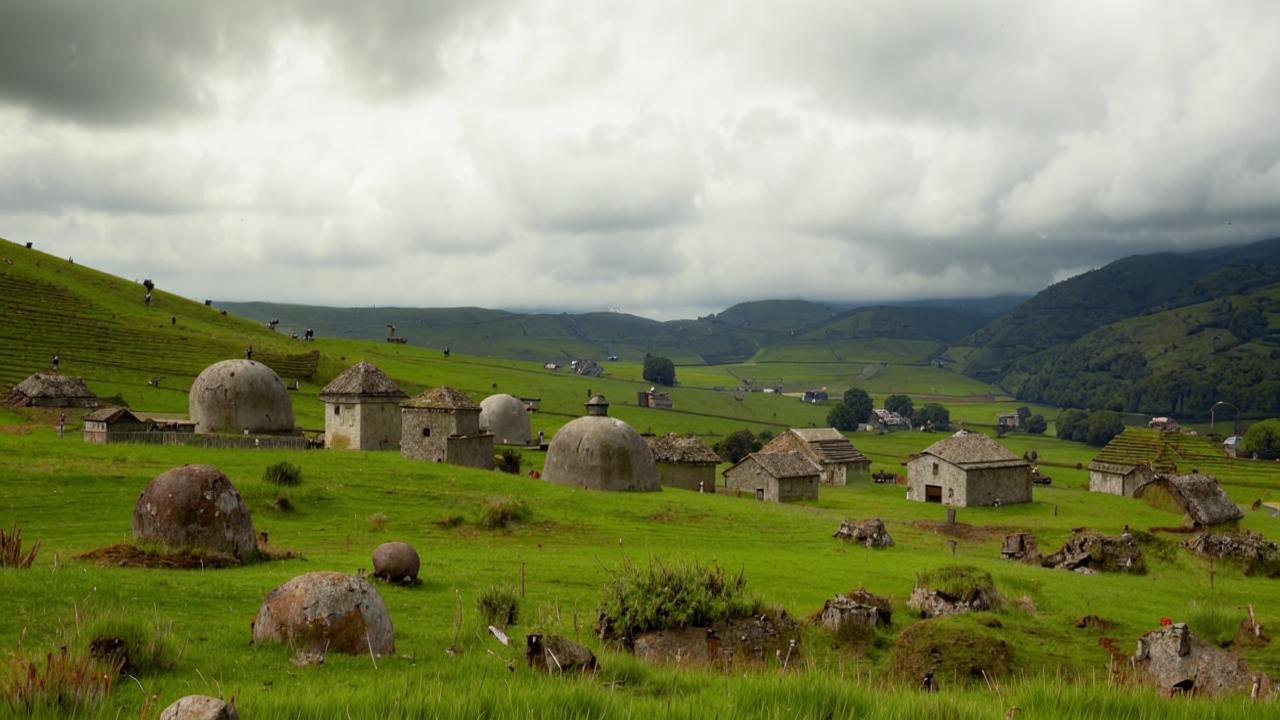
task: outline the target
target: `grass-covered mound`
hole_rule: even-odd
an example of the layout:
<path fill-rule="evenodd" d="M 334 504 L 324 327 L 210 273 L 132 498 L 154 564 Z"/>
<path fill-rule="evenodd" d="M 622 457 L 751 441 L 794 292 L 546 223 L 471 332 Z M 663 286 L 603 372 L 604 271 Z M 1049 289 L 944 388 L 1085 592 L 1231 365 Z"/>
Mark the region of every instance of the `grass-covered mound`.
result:
<path fill-rule="evenodd" d="M 992 599 L 997 597 L 994 581 L 990 573 L 975 567 L 958 565 L 942 567 L 919 575 L 917 585 L 934 591 L 952 600 L 968 604 L 983 598 Z"/>
<path fill-rule="evenodd" d="M 944 687 L 957 684 L 984 683 L 1006 677 L 1012 668 L 1014 652 L 1008 642 L 999 635 L 1000 630 L 987 627 L 970 616 L 937 618 L 916 623 L 906 628 L 898 638 L 891 660 L 891 667 L 898 677 L 908 682 L 921 681 L 930 672 L 939 685 Z"/>
<path fill-rule="evenodd" d="M 691 561 L 668 564 L 653 558 L 647 565 L 640 566 L 626 560 L 615 570 L 606 585 L 598 611 L 597 631 L 602 639 L 617 640 L 629 645 L 636 635 L 651 631 L 710 626 L 718 622 L 750 616 L 762 612 L 763 605 L 759 598 L 748 592 L 745 577 L 740 573 L 730 576 L 717 564 L 706 565 Z"/>

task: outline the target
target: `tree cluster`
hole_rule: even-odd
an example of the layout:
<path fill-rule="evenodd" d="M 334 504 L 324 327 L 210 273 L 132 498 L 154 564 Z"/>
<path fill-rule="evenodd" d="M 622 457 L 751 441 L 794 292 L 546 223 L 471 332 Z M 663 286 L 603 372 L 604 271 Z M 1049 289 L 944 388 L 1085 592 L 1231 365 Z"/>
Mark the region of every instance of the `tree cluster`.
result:
<path fill-rule="evenodd" d="M 827 417 L 827 422 L 831 427 L 843 431 L 855 431 L 862 423 L 866 423 L 870 417 L 873 407 L 873 403 L 868 393 L 860 388 L 850 388 L 844 393 L 841 403 L 831 410 Z"/>
<path fill-rule="evenodd" d="M 643 363 L 642 376 L 646 381 L 665 386 L 674 386 L 676 381 L 676 373 L 673 361 L 667 358 L 646 353 Z"/>
<path fill-rule="evenodd" d="M 1104 446 L 1124 429 L 1121 413 L 1108 410 L 1097 410 L 1090 412 L 1078 409 L 1070 409 L 1063 412 L 1057 420 L 1057 438 L 1081 442 L 1096 446 Z"/>
<path fill-rule="evenodd" d="M 1280 419 L 1270 419 L 1255 423 L 1248 428 L 1243 438 L 1241 449 L 1244 456 L 1251 457 L 1255 456 L 1261 459 L 1273 459 L 1280 458 Z"/>

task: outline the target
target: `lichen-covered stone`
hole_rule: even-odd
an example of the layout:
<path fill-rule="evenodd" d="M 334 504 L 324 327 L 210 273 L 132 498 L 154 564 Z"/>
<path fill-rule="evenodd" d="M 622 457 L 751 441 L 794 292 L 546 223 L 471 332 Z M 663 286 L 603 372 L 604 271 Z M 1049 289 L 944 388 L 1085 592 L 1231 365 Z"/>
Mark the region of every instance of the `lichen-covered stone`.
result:
<path fill-rule="evenodd" d="M 385 655 L 394 652 L 394 629 L 385 605 L 377 590 L 366 579 L 335 572 L 312 572 L 293 578 L 267 595 L 252 623 L 252 641 L 256 644 L 284 642 L 297 652 L 323 655 L 329 651 L 347 654 L 365 654 Z"/>
<path fill-rule="evenodd" d="M 1038 564 L 1041 560 L 1041 555 L 1034 535 L 1028 532 L 1016 532 L 1005 536 L 1002 545 L 1000 556 L 1004 559 L 1034 564 Z"/>
<path fill-rule="evenodd" d="M 1269 692 L 1273 685 L 1264 673 L 1252 672 L 1242 658 L 1201 641 L 1193 636 L 1185 623 L 1176 623 L 1147 633 L 1139 638 L 1133 661 L 1134 667 L 1144 676 L 1167 694 L 1192 693 L 1212 695 L 1228 691 L 1252 691 L 1255 684 L 1261 692 Z"/>
<path fill-rule="evenodd" d="M 588 672 L 597 669 L 597 661 L 590 649 L 560 636 L 552 635 L 531 634 L 526 636 L 526 660 L 531 668 L 550 673 Z"/>
<path fill-rule="evenodd" d="M 892 536 L 888 533 L 884 523 L 880 518 L 872 518 L 867 520 L 859 521 L 844 520 L 833 536 L 838 539 L 846 539 L 860 543 L 869 548 L 879 548 L 890 547 L 895 544 Z"/>
<path fill-rule="evenodd" d="M 257 557 L 256 535 L 249 510 L 230 480 L 217 468 L 207 465 L 185 465 L 164 472 L 151 481 L 140 495 L 135 505 L 132 522 L 133 535 L 136 542 L 229 555 L 243 561 Z"/>
<path fill-rule="evenodd" d="M 1133 536 L 1128 534 L 1112 537 L 1087 529 L 1079 529 L 1066 541 L 1061 549 L 1042 559 L 1042 566 L 1091 574 L 1098 572 L 1120 572 L 1132 574 L 1145 574 L 1147 570 L 1141 550 Z"/>
<path fill-rule="evenodd" d="M 405 583 L 411 583 L 417 580 L 420 567 L 420 557 L 416 550 L 409 544 L 402 542 L 389 542 L 379 545 L 374 551 L 372 557 L 374 576 L 390 582 Z"/>
<path fill-rule="evenodd" d="M 239 720 L 239 716 L 234 706 L 219 699 L 203 695 L 188 695 L 177 700 L 162 711 L 158 720 Z"/>
<path fill-rule="evenodd" d="M 861 588 L 851 593 L 838 595 L 826 601 L 822 610 L 818 615 L 818 622 L 842 640 L 858 643 L 863 642 L 872 637 L 878 627 L 890 625 L 891 619 L 891 605 L 888 598 L 877 596 Z"/>

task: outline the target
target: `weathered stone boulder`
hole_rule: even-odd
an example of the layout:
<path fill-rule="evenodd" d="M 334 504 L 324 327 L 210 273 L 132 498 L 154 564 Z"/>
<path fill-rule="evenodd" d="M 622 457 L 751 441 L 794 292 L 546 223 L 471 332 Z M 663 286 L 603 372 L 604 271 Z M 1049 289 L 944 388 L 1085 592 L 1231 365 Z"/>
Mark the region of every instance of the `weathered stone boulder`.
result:
<path fill-rule="evenodd" d="M 233 704 L 229 704 L 217 698 L 203 695 L 188 695 L 177 700 L 162 711 L 158 720 L 239 720 L 239 716 Z"/>
<path fill-rule="evenodd" d="M 891 619 L 891 606 L 888 598 L 874 595 L 862 588 L 853 592 L 839 595 L 826 601 L 822 610 L 817 617 L 818 622 L 844 641 L 860 644 L 873 636 L 878 627 L 890 625 Z"/>
<path fill-rule="evenodd" d="M 1034 535 L 1026 532 L 1016 532 L 1005 536 L 1001 550 L 1001 557 L 1004 559 L 1033 564 L 1038 564 L 1041 560 L 1041 555 Z"/>
<path fill-rule="evenodd" d="M 961 614 L 970 612 L 992 610 L 999 606 L 1001 599 L 995 588 L 990 574 L 973 567 L 963 566 L 950 566 L 920 576 L 907 602 L 909 607 L 919 612 L 921 617 L 926 618 Z"/>
<path fill-rule="evenodd" d="M 243 561 L 257 558 L 256 535 L 249 510 L 240 495 L 225 474 L 210 465 L 185 465 L 164 472 L 151 481 L 137 499 L 132 520 L 133 535 L 136 542 L 158 544 L 169 548 L 186 549 L 229 555 Z"/>
<path fill-rule="evenodd" d="M 633 647 L 636 657 L 654 664 L 687 665 L 711 665 L 726 669 L 739 664 L 757 665 L 773 660 L 784 666 L 793 665 L 800 660 L 800 629 L 798 624 L 784 612 L 720 621 L 709 627 L 689 627 L 640 633 L 633 638 Z"/>
<path fill-rule="evenodd" d="M 1268 577 L 1280 577 L 1280 546 L 1259 533 L 1249 530 L 1233 530 L 1226 532 L 1203 532 L 1186 541 L 1184 547 L 1203 556 L 1242 562 L 1246 575 L 1262 575 Z"/>
<path fill-rule="evenodd" d="M 858 542 L 869 548 L 880 548 L 893 546 L 895 542 L 887 531 L 883 522 L 880 518 L 873 518 L 861 521 L 844 520 L 833 536 L 838 539 L 843 539 Z"/>
<path fill-rule="evenodd" d="M 1133 574 L 1145 574 L 1147 570 L 1140 547 L 1132 535 L 1127 533 L 1113 537 L 1083 528 L 1076 530 L 1059 551 L 1043 558 L 1041 564 L 1045 567 L 1069 570 L 1086 574 L 1093 574 L 1097 572 L 1121 572 Z"/>
<path fill-rule="evenodd" d="M 372 560 L 375 577 L 391 582 L 410 584 L 416 581 L 420 568 L 420 557 L 412 546 L 403 542 L 388 542 L 380 545 L 373 551 Z"/>
<path fill-rule="evenodd" d="M 327 652 L 385 655 L 394 652 L 394 630 L 384 602 L 375 588 L 363 578 L 335 572 L 312 572 L 293 578 L 267 595 L 252 623 L 252 643 L 259 644 L 277 642 L 288 643 L 295 652 L 322 656 Z"/>
<path fill-rule="evenodd" d="M 1240 690 L 1258 693 L 1270 692 L 1273 684 L 1264 673 L 1250 671 L 1246 662 L 1237 656 L 1201 641 L 1193 636 L 1185 623 L 1175 623 L 1147 633 L 1139 638 L 1133 660 L 1134 668 L 1166 694 L 1191 693 L 1214 695 L 1225 691 Z"/>
<path fill-rule="evenodd" d="M 594 671 L 597 667 L 597 661 L 590 649 L 560 636 L 553 635 L 531 634 L 526 636 L 526 659 L 530 667 L 541 671 L 555 674 Z"/>

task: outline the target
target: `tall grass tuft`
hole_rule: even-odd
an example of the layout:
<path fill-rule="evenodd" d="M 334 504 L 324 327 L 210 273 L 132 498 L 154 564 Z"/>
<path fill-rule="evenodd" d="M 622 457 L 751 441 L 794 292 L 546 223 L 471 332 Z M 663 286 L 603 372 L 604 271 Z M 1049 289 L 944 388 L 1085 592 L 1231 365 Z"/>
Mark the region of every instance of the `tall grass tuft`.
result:
<path fill-rule="evenodd" d="M 498 497 L 490 500 L 482 511 L 479 520 L 480 526 L 488 530 L 505 529 L 515 524 L 526 522 L 532 517 L 532 510 L 524 500 L 512 497 Z"/>
<path fill-rule="evenodd" d="M 629 644 L 636 634 L 655 630 L 674 629 L 692 626 L 708 626 L 720 621 L 758 614 L 764 609 L 760 599 L 747 591 L 745 577 L 740 573 L 730 577 L 719 565 L 694 562 L 677 562 L 669 565 L 658 559 L 651 559 L 647 566 L 638 566 L 627 560 L 614 572 L 605 587 L 598 613 L 598 632 L 603 639 L 618 639 Z"/>
<path fill-rule="evenodd" d="M 505 473 L 519 475 L 522 462 L 522 456 L 520 452 L 511 448 L 505 448 L 495 458 L 495 464 L 497 469 Z"/>
<path fill-rule="evenodd" d="M 1188 624 L 1191 630 L 1204 641 L 1219 646 L 1224 646 L 1234 638 L 1239 624 L 1239 617 L 1233 615 L 1221 605 L 1210 600 L 1202 600 L 1191 603 Z"/>
<path fill-rule="evenodd" d="M 494 585 L 484 589 L 477 598 L 477 611 L 485 624 L 504 628 L 517 622 L 519 613 L 519 600 L 515 592 L 507 587 Z"/>
<path fill-rule="evenodd" d="M 263 481 L 278 486 L 288 487 L 300 485 L 302 479 L 302 471 L 300 467 L 284 460 L 267 467 L 264 472 Z"/>
<path fill-rule="evenodd" d="M 137 620 L 108 618 L 92 624 L 88 632 L 90 654 L 98 659 L 111 663 L 120 662 L 122 671 L 132 675 L 142 675 L 170 669 L 176 666 L 179 655 L 172 640 L 172 622 L 157 621 L 149 624 Z"/>
<path fill-rule="evenodd" d="M 44 654 L 30 654 L 20 638 L 16 649 L 10 653 L 7 663 L 0 667 L 0 701 L 14 711 L 31 714 L 41 711 L 51 711 L 60 716 L 87 712 L 101 704 L 106 698 L 120 670 L 122 661 L 104 661 L 94 658 L 88 653 L 72 654 L 65 645 Z"/>
<path fill-rule="evenodd" d="M 25 554 L 22 549 L 21 529 L 15 524 L 8 532 L 0 527 L 0 567 L 9 567 L 23 569 L 30 568 L 41 546 L 39 541 L 34 542 Z"/>
<path fill-rule="evenodd" d="M 369 515 L 367 519 L 368 528 L 371 533 L 380 533 L 385 530 L 388 522 L 388 516 L 381 512 L 376 512 Z"/>

